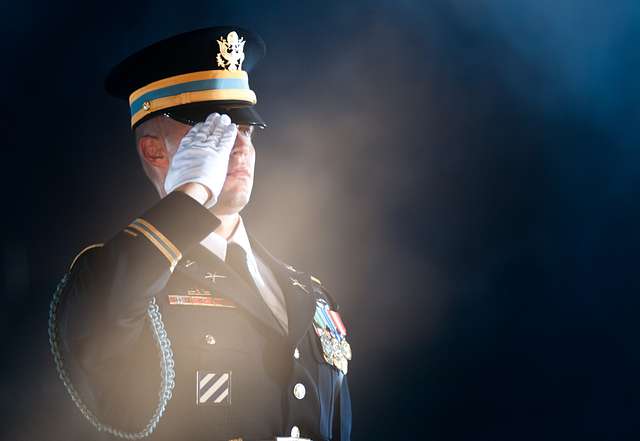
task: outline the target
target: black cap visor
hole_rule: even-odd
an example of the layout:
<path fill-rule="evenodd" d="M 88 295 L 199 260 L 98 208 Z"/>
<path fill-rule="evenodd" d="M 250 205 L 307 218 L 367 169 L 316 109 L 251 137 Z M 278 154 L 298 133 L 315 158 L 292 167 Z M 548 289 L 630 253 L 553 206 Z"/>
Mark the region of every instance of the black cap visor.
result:
<path fill-rule="evenodd" d="M 226 103 L 208 101 L 188 104 L 173 108 L 162 110 L 148 117 L 159 115 L 165 115 L 175 120 L 192 126 L 200 122 L 204 122 L 210 114 L 216 112 L 222 114 L 227 114 L 235 124 L 239 124 L 257 126 L 264 129 L 267 125 L 254 108 L 253 106 L 246 106 L 246 103 L 224 102 Z M 149 118 L 145 118 L 141 122 Z"/>

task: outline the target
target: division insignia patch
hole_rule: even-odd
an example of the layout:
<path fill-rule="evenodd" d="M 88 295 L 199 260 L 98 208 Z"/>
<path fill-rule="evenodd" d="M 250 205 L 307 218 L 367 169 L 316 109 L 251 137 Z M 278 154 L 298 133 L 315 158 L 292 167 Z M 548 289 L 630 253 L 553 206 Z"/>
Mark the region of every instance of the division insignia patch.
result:
<path fill-rule="evenodd" d="M 196 404 L 199 406 L 211 405 L 216 406 L 228 406 L 231 402 L 231 371 L 218 373 L 203 371 L 196 371 L 196 388 L 197 392 L 196 397 Z"/>

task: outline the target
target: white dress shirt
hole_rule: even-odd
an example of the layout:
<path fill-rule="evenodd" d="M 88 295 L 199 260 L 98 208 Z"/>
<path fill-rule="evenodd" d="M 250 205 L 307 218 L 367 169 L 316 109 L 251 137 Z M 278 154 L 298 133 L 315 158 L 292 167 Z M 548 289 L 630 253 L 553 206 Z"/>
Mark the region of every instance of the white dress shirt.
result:
<path fill-rule="evenodd" d="M 227 243 L 232 242 L 240 246 L 246 253 L 248 270 L 259 292 L 286 333 L 288 330 L 288 321 L 284 297 L 283 293 L 271 269 L 258 257 L 253 254 L 248 236 L 241 217 L 238 224 L 228 242 L 223 237 L 214 232 L 211 233 L 200 242 L 203 246 L 222 260 L 226 260 Z"/>

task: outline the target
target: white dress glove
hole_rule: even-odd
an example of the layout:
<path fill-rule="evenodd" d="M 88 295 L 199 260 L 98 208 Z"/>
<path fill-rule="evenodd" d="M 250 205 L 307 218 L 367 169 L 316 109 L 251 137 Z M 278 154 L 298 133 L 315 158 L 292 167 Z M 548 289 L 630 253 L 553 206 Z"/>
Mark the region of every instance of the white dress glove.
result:
<path fill-rule="evenodd" d="M 234 145 L 237 133 L 237 127 L 226 114 L 211 113 L 203 123 L 199 123 L 192 127 L 182 140 L 171 162 L 164 184 L 167 195 L 177 188 L 189 182 L 197 182 L 208 188 L 212 196 L 204 205 L 209 208 L 217 202 L 219 196 L 226 178 L 230 152 Z"/>

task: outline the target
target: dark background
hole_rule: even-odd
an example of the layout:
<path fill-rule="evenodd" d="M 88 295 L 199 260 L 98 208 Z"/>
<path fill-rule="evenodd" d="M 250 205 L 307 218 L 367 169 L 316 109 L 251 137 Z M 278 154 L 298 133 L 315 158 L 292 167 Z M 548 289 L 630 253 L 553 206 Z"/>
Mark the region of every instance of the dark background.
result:
<path fill-rule="evenodd" d="M 637 1 L 453 0 L 377 2 L 237 2 L 141 0 L 125 3 L 5 2 L 0 6 L 2 62 L 2 244 L 0 316 L 2 440 L 87 440 L 93 432 L 69 400 L 55 374 L 46 335 L 48 303 L 58 281 L 77 252 L 90 243 L 104 241 L 157 200 L 139 165 L 129 130 L 128 106 L 105 95 L 101 82 L 110 67 L 129 53 L 171 34 L 215 24 L 239 24 L 256 30 L 267 41 L 268 55 L 250 77 L 259 98 L 258 109 L 271 126 L 255 139 L 258 157 L 255 192 L 244 216 L 249 230 L 277 256 L 316 275 L 340 301 L 355 355 L 350 367 L 355 440 L 431 439 L 438 440 L 640 439 L 640 371 L 638 253 L 640 246 L 640 123 L 640 5 Z"/>

